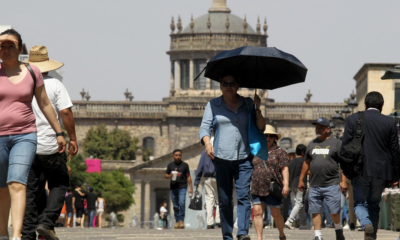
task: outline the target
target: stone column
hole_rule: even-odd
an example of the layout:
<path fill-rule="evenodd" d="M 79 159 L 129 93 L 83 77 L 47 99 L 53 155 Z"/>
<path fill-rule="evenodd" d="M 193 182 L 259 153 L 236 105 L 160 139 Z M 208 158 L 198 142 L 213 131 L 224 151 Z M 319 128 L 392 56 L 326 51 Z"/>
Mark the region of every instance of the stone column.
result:
<path fill-rule="evenodd" d="M 171 62 L 171 69 L 170 84 L 170 90 L 171 92 L 175 91 L 175 68 L 174 64 L 175 66 L 175 62 L 173 59 Z"/>
<path fill-rule="evenodd" d="M 178 90 L 181 90 L 181 64 L 180 60 L 178 60 L 176 65 L 176 74 L 175 78 L 176 82 L 176 88 L 174 89 Z"/>
<path fill-rule="evenodd" d="M 151 184 L 150 186 L 151 180 L 145 180 L 144 195 L 144 221 L 150 221 L 151 219 L 150 209 L 151 207 Z"/>
<path fill-rule="evenodd" d="M 142 219 L 142 180 L 140 179 L 136 179 L 132 182 L 134 183 L 135 191 L 133 194 L 133 197 L 135 202 L 133 210 L 133 213 L 135 213 L 137 217 L 140 222 L 136 224 L 138 224 L 140 226 Z"/>
<path fill-rule="evenodd" d="M 194 63 L 193 59 L 190 59 L 189 62 L 189 89 L 192 90 L 194 89 L 193 84 L 194 86 Z"/>

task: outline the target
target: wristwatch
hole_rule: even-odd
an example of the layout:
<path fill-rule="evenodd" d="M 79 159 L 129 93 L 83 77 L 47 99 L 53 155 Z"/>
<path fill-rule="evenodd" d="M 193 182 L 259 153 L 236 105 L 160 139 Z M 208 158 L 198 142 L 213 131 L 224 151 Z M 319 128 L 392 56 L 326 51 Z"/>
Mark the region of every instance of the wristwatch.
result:
<path fill-rule="evenodd" d="M 56 137 L 63 136 L 61 137 L 65 137 L 65 136 L 64 132 L 59 132 L 61 133 L 56 133 Z"/>

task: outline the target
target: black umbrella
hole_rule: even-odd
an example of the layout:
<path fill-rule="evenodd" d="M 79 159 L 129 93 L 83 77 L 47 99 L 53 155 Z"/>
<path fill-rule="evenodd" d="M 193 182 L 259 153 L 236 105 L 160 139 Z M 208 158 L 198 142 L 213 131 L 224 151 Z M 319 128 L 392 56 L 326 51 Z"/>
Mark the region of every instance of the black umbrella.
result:
<path fill-rule="evenodd" d="M 221 77 L 228 73 L 234 75 L 240 83 L 240 87 L 251 88 L 269 89 L 270 90 L 302 82 L 304 82 L 307 74 L 307 68 L 294 56 L 284 52 L 274 47 L 252 47 L 246 46 L 231 50 L 222 51 L 211 59 L 201 73 L 197 76 L 195 80 L 205 71 L 205 77 L 206 77 L 219 82 Z"/>

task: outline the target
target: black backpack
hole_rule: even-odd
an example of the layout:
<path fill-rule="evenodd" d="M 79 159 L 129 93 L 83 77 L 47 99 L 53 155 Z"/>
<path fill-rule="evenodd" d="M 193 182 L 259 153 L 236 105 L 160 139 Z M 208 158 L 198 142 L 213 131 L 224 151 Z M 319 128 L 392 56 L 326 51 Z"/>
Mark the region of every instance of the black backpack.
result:
<path fill-rule="evenodd" d="M 356 131 L 355 135 L 351 141 L 346 145 L 341 147 L 339 154 L 339 163 L 344 175 L 349 179 L 362 175 L 362 169 L 363 165 L 362 158 L 362 145 L 364 138 L 363 124 L 364 120 L 364 112 L 358 112 L 358 117 Z"/>

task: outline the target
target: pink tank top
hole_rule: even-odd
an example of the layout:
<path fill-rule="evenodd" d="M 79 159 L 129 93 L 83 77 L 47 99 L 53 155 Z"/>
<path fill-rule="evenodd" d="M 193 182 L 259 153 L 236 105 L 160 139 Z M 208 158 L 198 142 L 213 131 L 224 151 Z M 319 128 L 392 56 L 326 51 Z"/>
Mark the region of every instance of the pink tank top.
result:
<path fill-rule="evenodd" d="M 16 84 L 13 84 L 8 78 L 0 62 L 0 136 L 5 135 L 23 134 L 32 132 L 36 132 L 35 117 L 31 105 L 33 93 L 33 87 L 34 81 L 29 71 L 27 73 L 23 80 Z M 43 77 L 39 69 L 35 65 L 30 65 L 36 76 L 36 89 L 44 84 Z"/>

